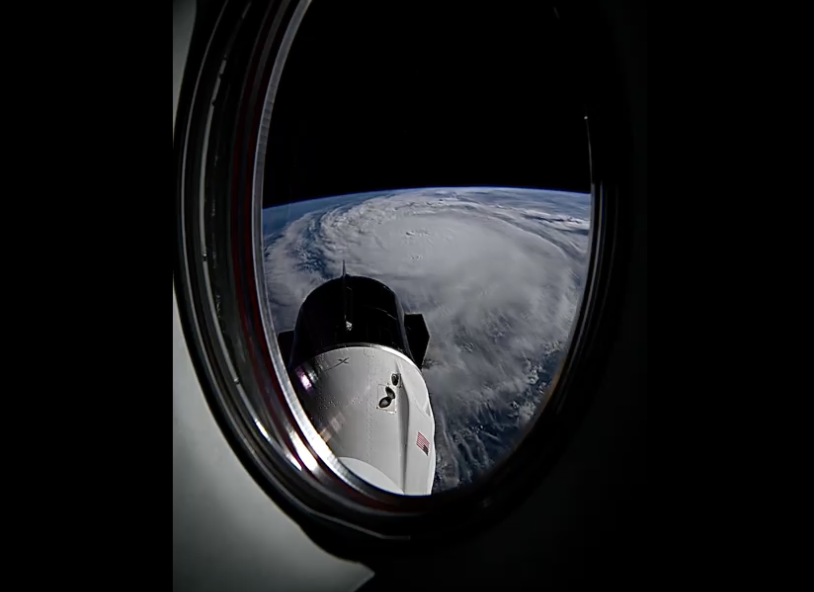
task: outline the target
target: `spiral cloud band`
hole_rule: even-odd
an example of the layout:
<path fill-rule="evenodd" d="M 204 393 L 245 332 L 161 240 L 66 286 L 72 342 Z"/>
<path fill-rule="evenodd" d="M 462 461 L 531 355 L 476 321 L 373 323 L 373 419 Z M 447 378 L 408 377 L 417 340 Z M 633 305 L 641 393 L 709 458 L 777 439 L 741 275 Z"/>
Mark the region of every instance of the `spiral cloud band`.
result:
<path fill-rule="evenodd" d="M 545 392 L 565 351 L 581 294 L 589 248 L 590 195 L 539 190 L 477 187 L 403 190 L 353 195 L 307 202 L 300 212 L 286 206 L 264 210 L 265 276 L 275 331 L 292 329 L 300 305 L 313 288 L 340 274 L 344 260 L 349 274 L 370 276 L 385 283 L 399 295 L 406 312 L 423 312 L 431 335 L 424 372 L 436 419 L 437 472 L 434 492 L 474 480 L 514 447 L 524 426 L 544 400 Z"/>

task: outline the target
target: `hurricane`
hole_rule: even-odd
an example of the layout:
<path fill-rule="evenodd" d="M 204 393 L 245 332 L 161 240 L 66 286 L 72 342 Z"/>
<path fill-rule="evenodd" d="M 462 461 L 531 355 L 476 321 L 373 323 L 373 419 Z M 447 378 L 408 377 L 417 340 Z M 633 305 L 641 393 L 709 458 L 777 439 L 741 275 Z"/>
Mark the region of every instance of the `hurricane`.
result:
<path fill-rule="evenodd" d="M 275 332 L 293 329 L 299 307 L 309 292 L 327 280 L 341 275 L 343 262 L 349 274 L 377 278 L 396 292 L 406 311 L 423 313 L 431 336 L 423 370 L 435 416 L 437 465 L 433 493 L 475 481 L 508 455 L 549 395 L 549 388 L 567 348 L 583 290 L 590 237 L 590 194 L 546 190 L 481 187 L 452 188 L 445 187 L 390 191 L 338 196 L 263 210 L 265 283 Z"/>

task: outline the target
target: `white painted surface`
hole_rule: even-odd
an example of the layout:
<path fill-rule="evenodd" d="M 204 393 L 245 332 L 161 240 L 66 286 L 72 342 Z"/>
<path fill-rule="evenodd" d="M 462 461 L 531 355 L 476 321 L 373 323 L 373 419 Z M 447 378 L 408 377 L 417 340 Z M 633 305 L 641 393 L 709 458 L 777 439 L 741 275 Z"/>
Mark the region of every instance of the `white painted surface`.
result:
<path fill-rule="evenodd" d="M 352 346 L 335 349 L 319 355 L 295 370 L 307 393 L 303 402 L 318 430 L 337 456 L 355 459 L 373 467 L 407 495 L 425 495 L 431 493 L 436 463 L 434 439 L 435 423 L 426 384 L 420 371 L 408 357 L 392 349 L 379 346 Z M 386 398 L 389 387 L 394 397 L 387 407 L 380 407 L 380 401 Z M 428 441 L 426 452 L 419 444 L 419 433 Z M 391 378 L 394 374 L 399 377 L 397 385 L 393 385 Z"/>
<path fill-rule="evenodd" d="M 355 458 L 343 457 L 337 459 L 358 476 L 377 487 L 386 491 L 397 494 L 404 494 L 403 490 L 399 487 L 383 473 L 371 465 Z"/>

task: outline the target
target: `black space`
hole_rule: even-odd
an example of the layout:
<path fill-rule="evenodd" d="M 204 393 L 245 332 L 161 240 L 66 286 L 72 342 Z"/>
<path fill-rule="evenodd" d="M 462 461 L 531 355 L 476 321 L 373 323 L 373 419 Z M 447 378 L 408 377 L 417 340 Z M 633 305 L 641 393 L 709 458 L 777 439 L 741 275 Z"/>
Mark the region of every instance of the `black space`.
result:
<path fill-rule="evenodd" d="M 407 3 L 356 0 L 339 2 L 314 2 L 308 10 L 285 67 L 272 118 L 263 206 L 310 198 L 354 192 L 408 187 L 486 185 L 551 188 L 586 192 L 590 190 L 588 145 L 580 87 L 580 71 L 573 58 L 577 34 L 565 35 L 550 5 L 543 3 Z"/>

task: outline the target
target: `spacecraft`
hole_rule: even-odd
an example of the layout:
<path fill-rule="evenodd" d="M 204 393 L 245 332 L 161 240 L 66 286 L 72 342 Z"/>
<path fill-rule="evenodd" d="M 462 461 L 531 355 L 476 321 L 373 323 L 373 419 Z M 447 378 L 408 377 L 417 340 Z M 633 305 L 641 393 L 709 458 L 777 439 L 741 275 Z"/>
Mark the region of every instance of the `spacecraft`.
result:
<path fill-rule="evenodd" d="M 311 421 L 337 457 L 351 471 L 378 488 L 398 494 L 423 495 L 431 493 L 436 466 L 435 421 L 422 369 L 429 341 L 429 333 L 423 314 L 406 314 L 396 293 L 383 283 L 368 277 L 347 275 L 344 263 L 342 275 L 315 288 L 301 305 L 294 329 L 278 334 L 278 342 L 294 387 Z"/>

